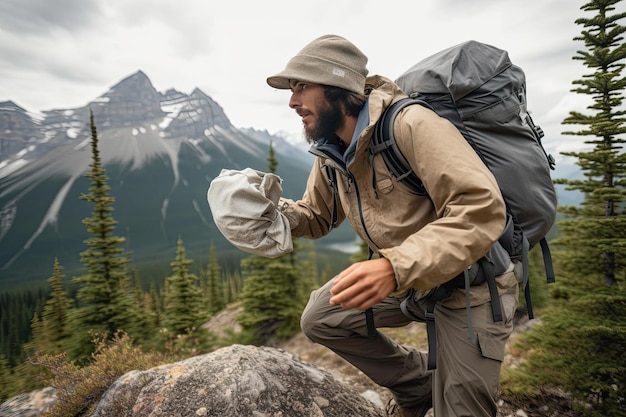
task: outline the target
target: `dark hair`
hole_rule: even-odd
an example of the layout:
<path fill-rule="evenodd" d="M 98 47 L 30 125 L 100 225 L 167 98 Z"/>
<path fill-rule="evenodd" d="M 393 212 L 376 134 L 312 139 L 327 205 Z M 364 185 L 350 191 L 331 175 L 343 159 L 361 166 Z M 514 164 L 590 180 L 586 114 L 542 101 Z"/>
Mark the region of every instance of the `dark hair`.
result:
<path fill-rule="evenodd" d="M 324 86 L 324 90 L 326 99 L 331 102 L 338 102 L 343 105 L 347 115 L 355 117 L 358 115 L 366 101 L 367 97 L 366 95 L 353 92 L 338 87 L 330 86 Z"/>

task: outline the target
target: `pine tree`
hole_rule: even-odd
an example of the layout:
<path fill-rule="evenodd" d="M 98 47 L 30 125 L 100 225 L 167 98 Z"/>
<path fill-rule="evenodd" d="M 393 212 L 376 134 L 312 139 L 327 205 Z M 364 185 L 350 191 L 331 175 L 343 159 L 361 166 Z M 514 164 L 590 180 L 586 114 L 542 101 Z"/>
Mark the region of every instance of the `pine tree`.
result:
<path fill-rule="evenodd" d="M 581 61 L 594 72 L 574 81 L 576 93 L 590 95 L 593 101 L 586 113 L 572 111 L 562 123 L 583 126 L 580 130 L 564 132 L 570 135 L 589 138 L 584 142 L 593 147 L 590 151 L 563 153 L 576 159 L 586 178 L 582 180 L 560 180 L 555 182 L 568 185 L 569 189 L 582 191 L 585 197 L 581 207 L 559 207 L 568 218 L 557 222 L 562 236 L 553 241 L 557 279 L 552 308 L 542 314 L 542 325 L 533 327 L 522 342 L 522 348 L 533 352 L 521 369 L 524 374 L 518 376 L 535 395 L 539 386 L 557 387 L 576 396 L 574 404 L 584 416 L 626 416 L 626 363 L 623 356 L 623 348 L 626 344 L 626 215 L 624 211 L 626 159 L 623 148 L 626 119 L 622 104 L 626 83 L 623 73 L 626 48 L 622 36 L 626 29 L 617 22 L 626 16 L 625 12 L 612 14 L 620 0 L 592 0 L 581 7 L 582 11 L 598 13 L 591 18 L 580 18 L 575 22 L 585 28 L 574 40 L 584 42 L 586 50 L 578 51 L 574 59 Z"/>
<path fill-rule="evenodd" d="M 223 287 L 220 277 L 220 266 L 219 266 L 216 254 L 215 246 L 212 244 L 210 248 L 209 259 L 206 273 L 207 275 L 207 303 L 210 314 L 214 314 L 220 311 L 225 307 Z"/>
<path fill-rule="evenodd" d="M 87 269 L 87 273 L 72 280 L 80 286 L 77 293 L 78 308 L 73 311 L 75 341 L 73 347 L 75 356 L 84 358 L 93 348 L 90 344 L 92 337 L 91 332 L 106 334 L 108 338 L 112 338 L 118 330 L 123 330 L 132 335 L 136 332 L 138 310 L 134 309 L 133 294 L 127 267 L 128 259 L 123 255 L 124 250 L 121 246 L 125 239 L 113 234 L 116 223 L 113 217 L 113 204 L 115 199 L 109 195 L 110 189 L 106 172 L 102 165 L 98 146 L 99 142 L 93 112 L 90 112 L 91 143 L 92 159 L 90 170 L 86 175 L 92 182 L 88 194 L 81 194 L 81 199 L 93 204 L 92 216 L 82 219 L 91 237 L 84 241 L 88 248 L 81 253 L 81 261 Z"/>
<path fill-rule="evenodd" d="M 321 277 L 318 265 L 318 256 L 313 241 L 309 241 L 305 248 L 308 248 L 308 258 L 306 263 L 300 268 L 305 274 L 302 278 L 301 293 L 302 291 L 303 302 L 306 303 L 311 292 L 317 288 L 323 283 L 327 281 Z"/>
<path fill-rule="evenodd" d="M 197 284 L 197 277 L 189 271 L 189 266 L 193 261 L 186 258 L 185 251 L 182 240 L 179 238 L 177 246 L 176 257 L 174 261 L 170 264 L 172 268 L 172 275 L 167 278 L 167 285 L 165 295 L 164 320 L 164 324 L 167 329 L 175 335 L 182 335 L 202 324 L 202 321 L 208 316 L 203 311 L 203 305 L 202 294 Z"/>
<path fill-rule="evenodd" d="M 364 261 L 370 258 L 370 251 L 368 247 L 366 242 L 360 239 L 359 244 L 359 250 L 352 255 L 350 259 L 350 261 L 354 263 L 362 261 Z"/>
<path fill-rule="evenodd" d="M 147 307 L 148 315 L 154 328 L 160 328 L 162 323 L 162 317 L 164 308 L 163 303 L 163 298 L 160 292 L 157 288 L 154 282 L 151 282 L 148 297 Z"/>
<path fill-rule="evenodd" d="M 581 272 L 593 280 L 600 273 L 605 285 L 614 286 L 619 275 L 623 278 L 626 265 L 626 219 L 624 208 L 626 177 L 626 156 L 623 151 L 624 137 L 626 132 L 625 113 L 622 106 L 626 84 L 626 79 L 623 74 L 626 46 L 623 42 L 624 27 L 617 23 L 626 16 L 625 12 L 609 15 L 622 0 L 594 0 L 582 6 L 582 10 L 598 12 L 593 18 L 580 18 L 575 21 L 586 28 L 574 40 L 583 41 L 587 50 L 578 51 L 574 59 L 581 61 L 594 72 L 586 75 L 582 79 L 573 81 L 576 86 L 572 91 L 591 96 L 593 103 L 588 107 L 589 113 L 572 111 L 562 123 L 583 126 L 580 130 L 563 132 L 576 137 L 586 137 L 585 143 L 594 147 L 589 151 L 562 153 L 578 159 L 577 163 L 582 169 L 586 178 L 582 180 L 560 179 L 554 182 L 567 185 L 569 190 L 583 191 L 585 197 L 582 207 L 561 207 L 559 211 L 572 217 L 558 223 L 563 236 L 555 243 L 567 247 L 568 255 L 563 267 L 569 272 Z M 593 288 L 595 282 L 587 282 Z"/>
<path fill-rule="evenodd" d="M 12 377 L 8 362 L 4 354 L 0 354 L 0 404 L 10 397 L 10 396 L 16 394 L 11 390 L 12 382 Z"/>
<path fill-rule="evenodd" d="M 166 279 L 165 288 L 165 297 L 163 315 L 163 323 L 169 347 L 173 353 L 186 357 L 200 353 L 210 351 L 216 339 L 201 325 L 207 320 L 209 315 L 204 308 L 203 294 L 199 286 L 197 276 L 189 272 L 189 265 L 194 262 L 186 258 L 183 242 L 179 238 L 177 246 L 176 259 L 171 263 L 172 275 Z"/>
<path fill-rule="evenodd" d="M 49 299 L 46 301 L 40 319 L 37 315 L 33 318 L 32 331 L 32 338 L 30 342 L 26 344 L 27 351 L 36 351 L 52 355 L 58 354 L 64 352 L 68 337 L 70 333 L 69 324 L 69 315 L 72 304 L 72 302 L 63 286 L 63 281 L 65 276 L 62 272 L 63 268 L 59 263 L 56 257 L 53 266 L 53 274 L 48 280 L 51 290 Z"/>
<path fill-rule="evenodd" d="M 35 314 L 40 314 L 48 296 L 48 292 L 40 288 L 34 288 L 32 289 L 25 289 L 20 291 L 0 292 L 0 355 L 5 355 L 8 362 L 9 367 L 13 368 L 21 363 L 26 359 L 26 355 L 23 349 L 23 345 L 29 341 L 31 337 L 31 333 L 32 321 Z"/>
<path fill-rule="evenodd" d="M 270 143 L 269 150 L 269 155 L 267 159 L 268 165 L 268 171 L 272 173 L 276 173 L 276 170 L 278 166 L 278 161 L 276 158 L 273 143 Z"/>
<path fill-rule="evenodd" d="M 246 272 L 245 282 L 242 295 L 244 309 L 237 318 L 245 331 L 251 333 L 251 343 L 262 345 L 285 339 L 291 336 L 299 330 L 299 318 L 303 307 L 301 289 L 302 276 L 301 272 L 291 260 L 288 254 L 277 259 L 269 260 L 260 257 L 252 256 L 242 261 L 242 267 Z"/>
<path fill-rule="evenodd" d="M 224 301 L 228 304 L 235 302 L 240 301 L 240 295 L 242 291 L 244 278 L 239 270 L 238 271 L 234 271 L 228 274 L 225 279 L 226 289 L 225 294 L 226 300 Z"/>

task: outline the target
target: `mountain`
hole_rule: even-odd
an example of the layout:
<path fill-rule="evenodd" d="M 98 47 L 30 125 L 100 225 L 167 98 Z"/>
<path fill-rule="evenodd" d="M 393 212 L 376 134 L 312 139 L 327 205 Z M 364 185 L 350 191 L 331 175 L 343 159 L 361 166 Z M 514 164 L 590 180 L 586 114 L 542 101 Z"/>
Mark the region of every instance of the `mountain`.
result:
<path fill-rule="evenodd" d="M 52 273 L 53 259 L 57 257 L 69 277 L 81 268 L 79 253 L 86 249 L 83 240 L 89 237 L 81 220 L 91 215 L 92 205 L 78 198 L 83 193 L 87 193 L 90 184 L 85 175 L 91 162 L 89 111 L 93 112 L 98 134 L 101 159 L 109 177 L 110 195 L 115 197 L 113 217 L 118 221 L 114 234 L 125 237 L 132 262 L 141 265 L 157 261 L 167 267 L 174 258 L 177 238 L 182 238 L 190 258 L 207 260 L 211 243 L 215 245 L 220 254 L 220 261 L 237 265 L 241 253 L 225 241 L 214 225 L 206 199 L 206 193 L 211 180 L 223 169 L 240 169 L 248 167 L 266 171 L 269 145 L 273 144 L 279 164 L 276 173 L 285 179 L 283 195 L 292 198 L 301 196 L 313 158 L 307 152 L 265 131 L 235 128 L 219 105 L 198 88 L 188 95 L 171 88 L 162 93 L 155 89 L 146 74 L 138 70 L 83 107 L 51 110 L 34 115 L 11 101 L 0 103 L 0 287 L 45 281 Z M 353 235 L 338 233 L 336 239 L 349 240 Z"/>

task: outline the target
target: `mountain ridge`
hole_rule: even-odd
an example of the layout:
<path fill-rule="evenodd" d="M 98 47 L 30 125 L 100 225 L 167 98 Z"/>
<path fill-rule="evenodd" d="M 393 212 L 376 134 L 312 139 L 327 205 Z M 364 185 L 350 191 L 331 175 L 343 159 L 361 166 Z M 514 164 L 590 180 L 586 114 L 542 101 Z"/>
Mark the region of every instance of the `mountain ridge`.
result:
<path fill-rule="evenodd" d="M 221 258 L 237 265 L 242 254 L 227 243 L 215 226 L 205 197 L 210 181 L 224 169 L 252 168 L 266 172 L 270 142 L 279 162 L 276 174 L 284 178 L 283 195 L 292 198 L 301 197 L 313 159 L 303 148 L 292 145 L 285 138 L 253 129 L 238 129 L 233 126 L 220 105 L 197 87 L 189 95 L 172 88 L 162 93 L 157 91 L 144 71 L 137 71 L 115 84 L 101 95 L 82 107 L 47 110 L 38 115 L 30 113 L 12 101 L 0 102 L 0 258 L 0 285 L 46 280 L 50 275 L 55 256 L 69 273 L 80 268 L 79 253 L 86 248 L 82 242 L 88 237 L 81 219 L 90 216 L 91 206 L 77 197 L 88 191 L 89 183 L 85 175 L 91 162 L 89 112 L 93 112 L 98 135 L 101 160 L 107 172 L 111 194 L 115 199 L 113 216 L 118 223 L 115 234 L 125 236 L 134 260 L 140 263 L 174 256 L 177 238 L 182 238 L 190 256 L 208 257 L 210 243 L 226 254 Z M 334 239 L 347 241 L 354 237 L 348 233 L 337 233 Z"/>

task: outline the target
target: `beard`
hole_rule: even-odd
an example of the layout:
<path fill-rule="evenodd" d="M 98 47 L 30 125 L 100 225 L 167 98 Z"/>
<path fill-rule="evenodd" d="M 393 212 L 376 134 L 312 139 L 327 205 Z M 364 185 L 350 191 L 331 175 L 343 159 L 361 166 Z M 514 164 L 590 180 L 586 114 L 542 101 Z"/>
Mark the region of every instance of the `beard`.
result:
<path fill-rule="evenodd" d="M 316 122 L 313 126 L 304 126 L 304 134 L 305 138 L 310 145 L 324 138 L 330 138 L 335 137 L 338 130 L 344 126 L 345 118 L 340 103 L 336 102 L 327 102 L 327 105 L 318 109 Z"/>

